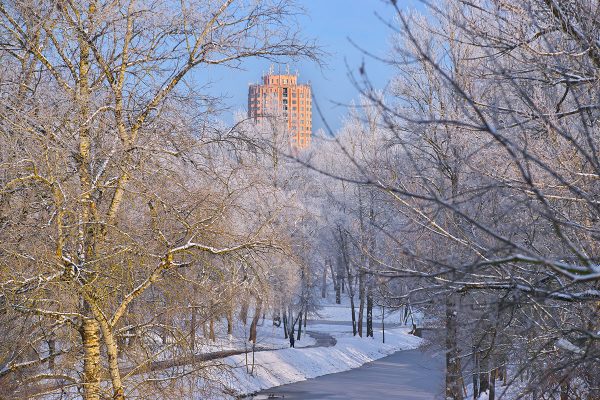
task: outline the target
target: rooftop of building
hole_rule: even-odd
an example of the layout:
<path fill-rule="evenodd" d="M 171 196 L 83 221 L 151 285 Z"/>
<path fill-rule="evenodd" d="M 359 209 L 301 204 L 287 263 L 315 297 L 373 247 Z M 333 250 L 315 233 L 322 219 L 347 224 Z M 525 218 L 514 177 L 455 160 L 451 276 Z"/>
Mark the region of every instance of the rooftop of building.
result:
<path fill-rule="evenodd" d="M 281 67 L 277 73 L 275 73 L 274 65 L 272 65 L 267 73 L 263 73 L 261 78 L 262 82 L 260 83 L 250 83 L 249 86 L 275 85 L 279 86 L 284 85 L 306 86 L 310 87 L 310 82 L 306 83 L 298 83 L 299 72 L 297 71 L 294 73 L 290 73 L 289 66 L 286 66 L 286 69 L 284 73 L 281 73 Z"/>

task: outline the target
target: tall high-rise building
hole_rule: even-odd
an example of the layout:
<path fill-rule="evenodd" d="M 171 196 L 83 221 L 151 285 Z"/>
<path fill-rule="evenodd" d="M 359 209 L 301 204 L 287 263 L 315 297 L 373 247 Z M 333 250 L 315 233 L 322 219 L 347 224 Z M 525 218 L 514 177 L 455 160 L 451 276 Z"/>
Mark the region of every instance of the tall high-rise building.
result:
<path fill-rule="evenodd" d="M 274 74 L 272 67 L 268 74 L 262 76 L 262 84 L 251 84 L 248 93 L 248 117 L 252 119 L 258 124 L 265 126 L 265 123 L 280 120 L 289 132 L 290 145 L 293 150 L 301 150 L 306 149 L 310 146 L 312 129 L 311 88 L 309 84 L 297 84 L 298 74 Z"/>

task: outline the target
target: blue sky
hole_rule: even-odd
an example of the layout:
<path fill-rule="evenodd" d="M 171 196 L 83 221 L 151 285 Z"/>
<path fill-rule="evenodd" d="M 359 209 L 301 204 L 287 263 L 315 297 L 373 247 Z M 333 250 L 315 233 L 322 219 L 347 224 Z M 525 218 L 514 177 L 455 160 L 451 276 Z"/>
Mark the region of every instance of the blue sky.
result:
<path fill-rule="evenodd" d="M 394 11 L 387 0 L 298 0 L 298 4 L 306 9 L 306 15 L 298 17 L 304 28 L 304 37 L 315 38 L 324 51 L 328 54 L 323 61 L 325 66 L 321 68 L 311 61 L 303 61 L 296 63 L 289 63 L 290 71 L 299 71 L 299 81 L 304 82 L 310 81 L 315 99 L 319 104 L 330 126 L 336 131 L 341 125 L 347 109 L 334 103 L 347 104 L 358 98 L 358 92 L 348 78 L 349 71 L 356 74 L 363 60 L 368 74 L 376 87 L 383 88 L 394 73 L 390 67 L 363 54 L 351 42 L 379 56 L 385 57 L 389 50 L 392 32 L 376 15 L 387 21 L 393 20 Z M 234 112 L 245 112 L 246 108 L 248 84 L 259 80 L 263 72 L 269 69 L 269 62 L 265 60 L 252 60 L 244 62 L 241 70 L 216 69 L 211 71 L 209 78 L 213 83 L 211 90 L 212 94 L 226 96 L 225 105 L 230 109 L 222 114 L 221 118 L 230 122 Z M 318 114 L 313 108 L 313 132 L 324 126 Z M 418 0 L 398 0 L 401 7 L 419 7 Z M 282 66 L 282 72 L 285 67 L 285 59 Z"/>

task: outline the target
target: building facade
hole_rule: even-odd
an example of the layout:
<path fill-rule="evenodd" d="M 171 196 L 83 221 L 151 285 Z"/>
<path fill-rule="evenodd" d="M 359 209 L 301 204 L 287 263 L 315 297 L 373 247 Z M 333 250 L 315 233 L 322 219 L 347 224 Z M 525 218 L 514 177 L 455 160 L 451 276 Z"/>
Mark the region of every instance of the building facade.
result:
<path fill-rule="evenodd" d="M 309 84 L 297 84 L 298 74 L 273 74 L 272 69 L 269 73 L 263 76 L 261 84 L 251 84 L 248 93 L 248 117 L 255 121 L 258 125 L 266 126 L 274 121 L 281 121 L 288 131 L 291 146 L 292 150 L 304 150 L 310 146 L 312 129 L 312 113 L 311 88 Z"/>

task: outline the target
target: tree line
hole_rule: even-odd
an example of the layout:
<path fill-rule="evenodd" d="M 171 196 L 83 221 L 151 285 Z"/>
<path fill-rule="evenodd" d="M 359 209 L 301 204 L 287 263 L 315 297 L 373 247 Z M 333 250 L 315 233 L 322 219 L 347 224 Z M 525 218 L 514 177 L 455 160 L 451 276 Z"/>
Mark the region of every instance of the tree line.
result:
<path fill-rule="evenodd" d="M 598 158 L 599 5 L 596 1 L 514 0 L 423 2 L 427 12 L 420 13 L 400 9 L 400 2 L 390 1 L 394 14 L 388 25 L 393 37 L 391 53 L 384 61 L 397 71 L 385 92 L 375 90 L 364 67 L 351 76 L 364 97 L 351 111 L 346 126 L 323 146 L 338 156 L 335 162 L 315 159 L 310 168 L 337 182 L 330 194 L 339 201 L 341 214 L 350 215 L 331 234 L 337 255 L 345 254 L 348 244 L 359 252 L 353 258 L 356 273 L 370 275 L 376 284 L 379 302 L 394 307 L 413 305 L 424 310 L 442 330 L 437 339 L 444 349 L 446 360 L 446 398 L 464 399 L 469 385 L 474 399 L 486 391 L 489 398 L 501 397 L 509 387 L 518 388 L 518 398 L 594 399 L 600 397 L 598 374 L 599 259 L 598 254 L 598 193 L 600 173 Z M 502 382 L 502 393 L 495 393 L 495 382 Z"/>

